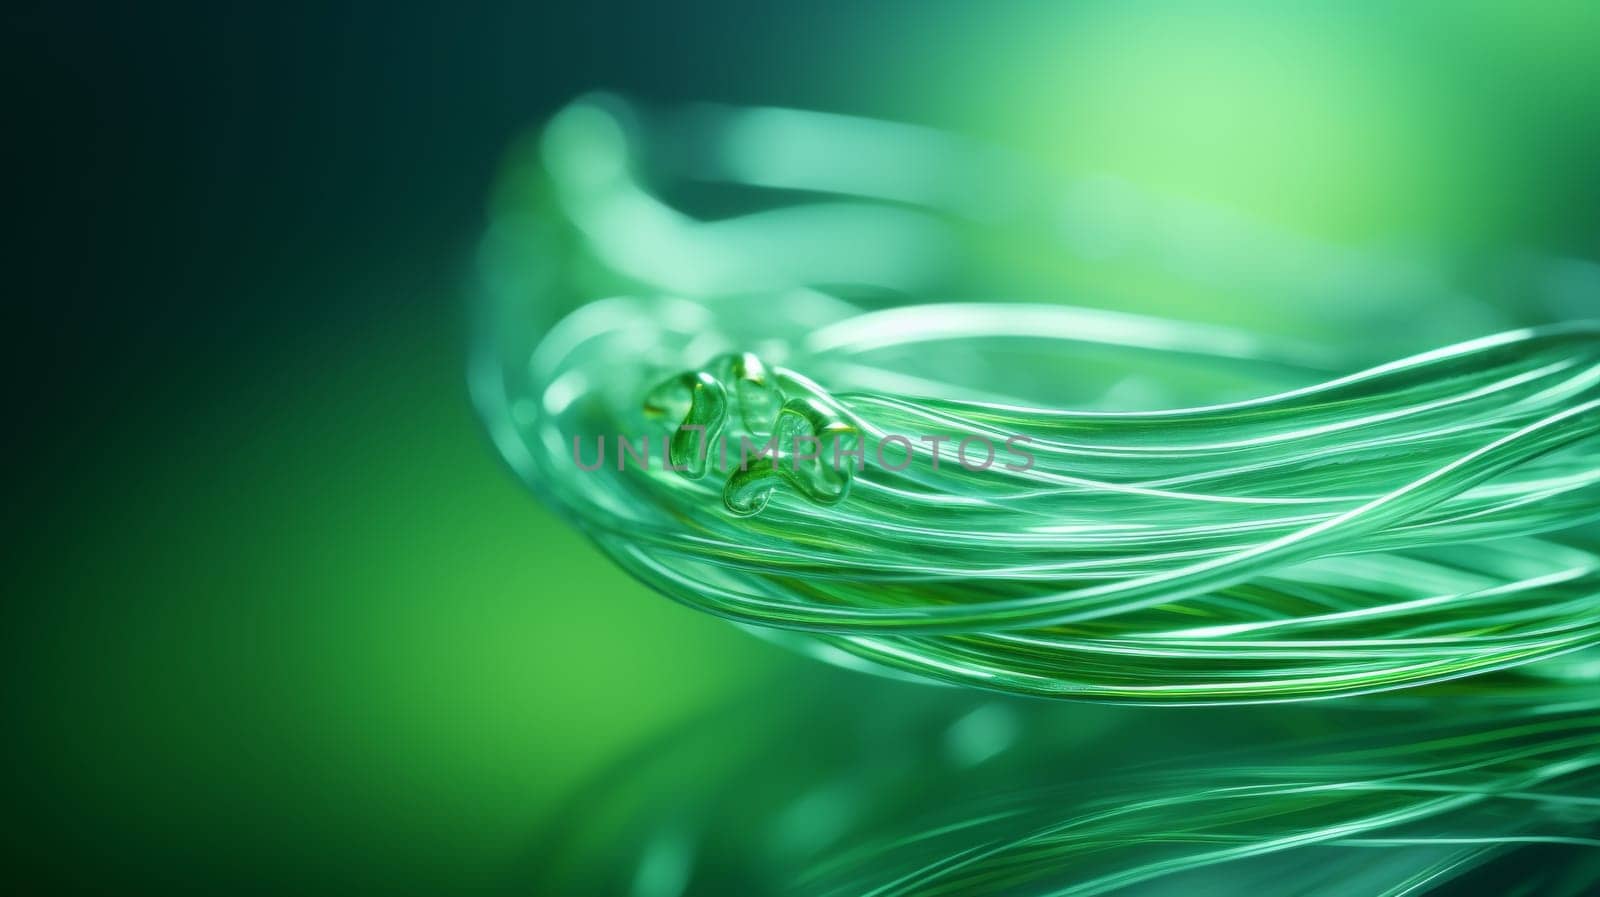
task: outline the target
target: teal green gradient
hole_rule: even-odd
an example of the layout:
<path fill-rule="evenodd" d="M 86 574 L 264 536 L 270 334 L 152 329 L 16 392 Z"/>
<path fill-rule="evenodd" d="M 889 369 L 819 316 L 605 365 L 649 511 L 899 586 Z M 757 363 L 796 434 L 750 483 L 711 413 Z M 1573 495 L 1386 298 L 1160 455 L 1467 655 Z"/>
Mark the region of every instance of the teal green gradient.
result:
<path fill-rule="evenodd" d="M 735 631 L 650 596 L 508 484 L 472 421 L 453 354 L 438 347 L 439 320 L 408 311 L 387 321 L 380 339 L 335 339 L 277 363 L 272 384 L 254 384 L 209 408 L 160 418 L 165 447 L 130 466 L 85 469 L 79 494 L 52 510 L 75 528 L 71 560 L 28 586 L 51 599 L 32 608 L 19 661 L 32 677 L 17 735 L 31 751 L 26 787 L 48 803 L 33 836 L 57 839 L 136 880 L 191 879 L 195 863 L 240 864 L 280 887 L 368 883 L 386 888 L 515 887 L 535 827 L 558 801 L 633 743 L 780 669 L 788 660 Z"/>
<path fill-rule="evenodd" d="M 528 496 L 479 431 L 464 385 L 470 259 L 488 214 L 495 157 L 580 91 L 604 87 L 668 103 L 689 99 L 816 108 L 916 122 L 983 136 L 1068 175 L 1108 176 L 1152 194 L 1215 202 L 1317 241 L 1422 261 L 1444 286 L 1425 307 L 1355 285 L 1293 300 L 1232 270 L 1203 285 L 1177 275 L 1137 239 L 1120 255 L 1084 265 L 1001 240 L 975 248 L 980 261 L 1023 282 L 1061 277 L 1100 307 L 1247 326 L 1307 341 L 1369 350 L 1373 335 L 1418 349 L 1512 325 L 1595 314 L 1600 224 L 1600 66 L 1595 3 L 1311 4 L 909 3 L 627 8 L 517 19 L 429 11 L 273 9 L 268 26 L 228 8 L 226 29 L 190 9 L 75 16 L 90 33 L 26 35 L 20 43 L 60 54 L 46 66 L 27 56 L 18 83 L 59 85 L 29 138 L 50 137 L 61 121 L 85 122 L 59 178 L 16 168 L 49 195 L 50 282 L 16 296 L 60 316 L 65 350 L 15 383 L 52 416 L 20 437 L 42 447 L 18 464 L 5 573 L 8 836 L 24 857 L 16 876 L 101 892 L 527 892 L 543 831 L 564 824 L 566 803 L 636 750 L 752 687 L 782 697 L 817 666 L 645 591 Z M 762 716 L 724 731 L 730 757 L 774 738 Z M 804 738 L 774 744 L 769 763 L 806 758 Z M 691 793 L 703 767 L 658 786 Z"/>

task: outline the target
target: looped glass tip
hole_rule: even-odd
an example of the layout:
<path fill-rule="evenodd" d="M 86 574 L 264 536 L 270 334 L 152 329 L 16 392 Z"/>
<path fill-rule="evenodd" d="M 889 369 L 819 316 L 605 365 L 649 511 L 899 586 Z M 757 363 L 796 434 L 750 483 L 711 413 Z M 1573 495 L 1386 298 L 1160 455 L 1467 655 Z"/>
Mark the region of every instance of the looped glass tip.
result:
<path fill-rule="evenodd" d="M 693 480 L 708 474 L 713 444 L 719 444 L 718 457 L 727 457 L 727 448 L 718 441 L 727 438 L 731 403 L 738 409 L 738 463 L 725 482 L 722 501 L 727 511 L 741 517 L 761 513 L 777 487 L 785 484 L 815 504 L 827 506 L 842 502 L 848 494 L 853 469 L 839 464 L 841 457 L 854 454 L 859 437 L 858 429 L 818 396 L 806 395 L 786 397 L 776 375 L 754 353 L 744 352 L 718 356 L 703 369 L 677 374 L 648 392 L 643 406 L 647 416 L 681 420 L 670 442 L 669 459 L 674 469 Z"/>
<path fill-rule="evenodd" d="M 644 407 L 647 416 L 681 420 L 670 441 L 669 458 L 673 467 L 692 479 L 702 479 L 710 469 L 708 445 L 722 433 L 728 417 L 728 404 L 726 390 L 710 373 L 704 371 L 684 372 L 660 384 L 647 395 Z"/>
<path fill-rule="evenodd" d="M 815 504 L 823 506 L 836 505 L 847 497 L 851 481 L 851 468 L 838 466 L 843 441 L 857 437 L 857 430 L 814 397 L 796 397 L 785 402 L 773 426 L 773 439 L 768 444 L 777 450 L 763 455 L 750 465 L 742 465 L 730 474 L 722 494 L 725 509 L 738 516 L 750 516 L 763 511 L 776 487 L 784 483 Z"/>

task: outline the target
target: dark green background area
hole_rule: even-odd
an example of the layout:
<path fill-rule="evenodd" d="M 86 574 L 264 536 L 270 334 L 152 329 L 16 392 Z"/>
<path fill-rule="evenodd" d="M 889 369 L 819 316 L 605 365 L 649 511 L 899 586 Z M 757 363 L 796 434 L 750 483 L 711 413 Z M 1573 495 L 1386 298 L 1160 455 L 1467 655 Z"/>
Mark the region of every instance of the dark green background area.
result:
<path fill-rule="evenodd" d="M 1446 20 L 1424 6 L 1330 4 L 1324 9 L 1182 4 L 1128 11 L 1116 4 L 722 3 L 672 8 L 656 4 L 317 4 L 25 5 L 5 13 L 13 255 L 8 304 L 9 488 L 4 575 L 7 837 L 21 859 L 11 876 L 56 891 L 360 889 L 515 892 L 553 808 L 625 751 L 700 710 L 763 684 L 777 703 L 810 666 L 729 627 L 646 593 L 535 503 L 496 460 L 466 401 L 464 348 L 472 253 L 501 154 L 514 139 L 580 92 L 604 87 L 659 101 L 710 99 L 882 115 L 971 131 L 1020 147 L 1066 172 L 1110 171 L 1152 188 L 1241 207 L 1274 224 L 1349 243 L 1424 243 L 1453 257 L 1535 250 L 1592 262 L 1600 252 L 1600 70 L 1592 51 L 1600 20 L 1592 3 L 1458 5 Z"/>

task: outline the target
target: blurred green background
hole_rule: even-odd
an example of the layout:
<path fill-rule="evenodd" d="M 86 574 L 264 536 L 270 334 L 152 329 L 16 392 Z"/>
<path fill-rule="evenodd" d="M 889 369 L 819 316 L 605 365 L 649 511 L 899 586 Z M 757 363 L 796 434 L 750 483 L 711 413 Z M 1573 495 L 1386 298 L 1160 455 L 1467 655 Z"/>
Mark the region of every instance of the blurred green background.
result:
<path fill-rule="evenodd" d="M 828 3 L 795 5 L 595 3 L 562 10 L 535 4 L 24 5 L 8 12 L 15 225 L 24 235 L 12 280 L 9 562 L 5 567 L 8 836 L 23 858 L 14 875 L 45 890 L 349 890 L 519 892 L 542 825 L 590 776 L 659 732 L 762 684 L 778 697 L 813 669 L 803 660 L 645 592 L 534 503 L 495 458 L 465 398 L 465 320 L 484 208 L 505 148 L 578 93 L 604 87 L 658 102 L 704 99 L 870 114 L 971 132 L 1025 152 L 1063 176 L 1108 175 L 1176 199 L 1223 205 L 1271 227 L 1340 245 L 1416 252 L 1510 323 L 1600 313 L 1600 53 L 1600 7 L 1590 2 L 1417 4 Z M 1101 304 L 1259 324 L 1262 310 L 1217 300 L 1174 308 L 1157 296 Z M 1417 342 L 1458 330 L 1448 307 L 1414 323 Z"/>

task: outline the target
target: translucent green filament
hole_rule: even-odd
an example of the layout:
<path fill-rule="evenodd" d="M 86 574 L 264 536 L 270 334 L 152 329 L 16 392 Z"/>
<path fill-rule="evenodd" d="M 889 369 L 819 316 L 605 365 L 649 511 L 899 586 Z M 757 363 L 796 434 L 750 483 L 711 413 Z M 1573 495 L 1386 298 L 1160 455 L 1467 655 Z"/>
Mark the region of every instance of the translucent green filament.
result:
<path fill-rule="evenodd" d="M 1577 325 L 1493 337 L 1262 399 L 1162 412 L 1076 412 L 865 391 L 829 391 L 785 367 L 773 369 L 785 401 L 769 428 L 776 436 L 922 432 L 1032 434 L 1033 468 L 971 470 L 918 453 L 904 470 L 812 463 L 795 474 L 786 459 L 760 458 L 716 483 L 655 469 L 596 472 L 606 483 L 562 484 L 557 491 L 622 563 L 675 599 L 736 620 L 802 632 L 832 648 L 930 678 L 1029 693 L 1102 699 L 1187 702 L 1250 701 L 1360 693 L 1453 678 L 1550 658 L 1600 642 L 1597 556 L 1541 535 L 1587 519 L 1597 511 L 1600 329 Z M 729 384 L 700 370 L 668 381 L 696 393 L 682 422 L 702 421 L 710 438 L 723 437 Z M 590 489 L 627 493 L 636 510 L 623 519 L 584 498 Z M 555 472 L 571 462 L 554 456 L 544 461 Z M 607 421 L 624 432 L 630 417 Z"/>
<path fill-rule="evenodd" d="M 934 250 L 973 228 L 967 208 L 904 208 L 904 197 L 834 196 L 717 221 L 694 220 L 649 193 L 621 116 L 584 104 L 554 123 L 544 149 L 551 218 L 571 225 L 573 279 L 496 304 L 473 384 L 501 452 L 526 480 L 636 576 L 675 600 L 760 629 L 825 658 L 981 688 L 1112 702 L 1219 703 L 1277 701 L 1369 693 L 1538 664 L 1600 644 L 1600 558 L 1571 535 L 1600 511 L 1600 324 L 1580 323 L 1516 330 L 1361 369 L 1330 352 L 1219 328 L 1028 301 L 919 301 L 951 263 Z M 831 464 L 831 440 L 878 446 L 892 437 L 1027 437 L 1032 466 L 974 471 L 918 451 L 906 466 Z M 598 437 L 670 442 L 649 467 L 578 469 L 573 442 Z M 788 447 L 796 437 L 823 439 L 825 457 L 801 460 Z M 779 451 L 739 466 L 741 441 L 777 443 Z M 529 322 L 578 305 L 547 331 Z M 731 440 L 734 470 L 715 456 Z"/>

